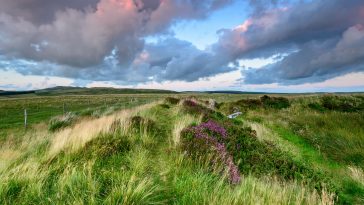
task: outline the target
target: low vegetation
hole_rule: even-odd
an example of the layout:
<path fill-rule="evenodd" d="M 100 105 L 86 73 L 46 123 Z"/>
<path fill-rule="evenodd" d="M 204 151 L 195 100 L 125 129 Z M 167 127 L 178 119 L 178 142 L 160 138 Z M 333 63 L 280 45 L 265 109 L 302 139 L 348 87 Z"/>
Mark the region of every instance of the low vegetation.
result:
<path fill-rule="evenodd" d="M 65 115 L 59 116 L 52 118 L 49 122 L 49 126 L 48 128 L 49 130 L 54 132 L 55 131 L 68 126 L 72 124 L 76 119 L 76 115 L 72 113 L 66 113 Z"/>
<path fill-rule="evenodd" d="M 281 109 L 288 108 L 290 105 L 288 98 L 282 97 L 272 97 L 265 95 L 259 98 L 247 99 L 242 99 L 235 102 L 232 102 L 222 103 L 218 106 L 221 112 L 228 113 L 236 112 L 240 111 L 245 112 L 251 109 L 258 109 L 262 108 L 267 109 Z"/>
<path fill-rule="evenodd" d="M 87 108 L 53 118 L 44 118 L 25 132 L 14 132 L 10 129 L 3 138 L 0 154 L 0 204 L 335 204 L 360 204 L 364 203 L 363 158 L 364 132 L 362 126 L 364 119 L 359 96 L 334 96 L 336 102 L 348 102 L 340 98 L 355 98 L 354 110 L 328 109 L 324 103 L 326 96 L 302 96 L 298 97 L 286 96 L 264 96 L 248 99 L 239 95 L 235 96 L 235 100 L 225 100 L 226 96 L 218 95 L 204 95 L 191 97 L 180 95 L 178 96 L 158 96 L 161 100 L 122 108 L 112 104 L 96 115 L 94 109 Z M 236 119 L 229 119 L 225 116 L 236 110 L 245 112 Z M 312 103 L 320 106 L 323 110 L 313 108 Z"/>

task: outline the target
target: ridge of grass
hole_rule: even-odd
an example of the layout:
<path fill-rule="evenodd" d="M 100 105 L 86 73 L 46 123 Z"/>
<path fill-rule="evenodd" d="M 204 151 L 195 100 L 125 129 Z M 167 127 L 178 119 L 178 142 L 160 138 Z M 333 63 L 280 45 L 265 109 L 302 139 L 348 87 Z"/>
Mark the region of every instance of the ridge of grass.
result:
<path fill-rule="evenodd" d="M 206 116 L 198 111 L 194 114 L 186 112 L 182 102 L 176 105 L 165 103 L 160 103 L 136 109 L 132 111 L 116 112 L 108 116 L 103 116 L 98 119 L 83 119 L 72 127 L 52 133 L 47 133 L 44 137 L 38 136 L 36 129 L 33 134 L 40 138 L 27 148 L 27 154 L 21 154 L 0 172 L 0 204 L 7 204 L 181 204 L 332 204 L 334 196 L 323 188 L 320 193 L 297 181 L 277 179 L 273 176 L 263 176 L 259 177 L 245 172 L 241 181 L 238 185 L 231 185 L 220 172 L 211 170 L 210 163 L 211 158 L 202 158 L 197 161 L 188 157 L 184 151 L 180 149 L 180 130 L 192 124 L 199 124 Z M 35 138 L 24 139 L 29 142 Z M 54 145 L 59 145 L 53 152 Z M 217 114 L 212 117 L 222 117 Z"/>

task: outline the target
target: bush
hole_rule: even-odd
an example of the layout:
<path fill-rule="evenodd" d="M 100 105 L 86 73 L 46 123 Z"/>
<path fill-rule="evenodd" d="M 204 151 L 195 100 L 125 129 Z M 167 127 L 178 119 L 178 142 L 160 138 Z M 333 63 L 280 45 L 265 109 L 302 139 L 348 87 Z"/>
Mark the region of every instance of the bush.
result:
<path fill-rule="evenodd" d="M 320 104 L 316 102 L 312 102 L 314 103 L 310 103 L 307 105 L 310 109 L 315 110 L 320 112 L 324 112 L 326 110 L 325 107 L 324 107 Z"/>
<path fill-rule="evenodd" d="M 321 98 L 321 102 L 322 106 L 329 110 L 339 111 L 344 112 L 352 112 L 359 111 L 364 109 L 364 101 L 360 98 L 350 97 L 342 96 L 326 95 Z"/>
<path fill-rule="evenodd" d="M 163 109 L 169 109 L 170 107 L 170 105 L 166 104 L 162 103 L 164 104 L 161 104 L 157 105 Z"/>
<path fill-rule="evenodd" d="M 49 122 L 48 130 L 53 132 L 60 129 L 68 126 L 72 124 L 76 119 L 76 115 L 72 113 L 68 113 L 62 116 L 59 116 L 52 118 Z"/>
<path fill-rule="evenodd" d="M 257 99 L 244 99 L 234 102 L 220 104 L 218 107 L 220 111 L 224 112 L 226 114 L 230 114 L 236 112 L 245 112 L 250 109 L 255 109 L 264 108 L 269 109 L 267 108 L 278 109 L 288 108 L 290 105 L 290 103 L 288 99 L 283 97 L 272 97 L 265 95 Z"/>
<path fill-rule="evenodd" d="M 166 99 L 165 97 L 165 102 L 170 104 L 175 105 L 179 103 L 180 101 L 180 99 L 172 97 L 167 97 Z"/>
<path fill-rule="evenodd" d="M 266 95 L 265 95 L 261 97 L 260 100 L 265 108 L 270 108 L 279 109 L 288 108 L 290 105 L 290 103 L 288 99 L 283 97 L 270 97 Z"/>
<path fill-rule="evenodd" d="M 214 111 L 206 107 L 199 104 L 193 100 L 184 100 L 182 105 L 184 110 L 185 111 L 190 114 L 195 115 L 207 115 L 213 113 Z"/>
<path fill-rule="evenodd" d="M 262 107 L 263 104 L 262 103 L 260 99 L 242 99 L 244 100 L 240 100 L 235 103 L 239 106 L 244 107 L 250 109 L 256 109 L 260 107 Z"/>

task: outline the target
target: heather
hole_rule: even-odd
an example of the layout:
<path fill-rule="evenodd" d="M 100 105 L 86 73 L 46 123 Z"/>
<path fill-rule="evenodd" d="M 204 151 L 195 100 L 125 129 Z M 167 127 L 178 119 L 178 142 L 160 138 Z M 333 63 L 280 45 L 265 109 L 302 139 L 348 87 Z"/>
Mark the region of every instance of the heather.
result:
<path fill-rule="evenodd" d="M 188 154 L 196 157 L 213 156 L 214 159 L 210 162 L 212 167 L 216 166 L 216 164 L 220 164 L 225 167 L 225 171 L 227 172 L 229 181 L 233 184 L 237 184 L 240 180 L 240 176 L 238 168 L 234 163 L 233 158 L 227 150 L 225 141 L 228 137 L 226 130 L 221 126 L 215 122 L 211 120 L 207 121 L 209 122 L 201 123 L 200 125 L 187 128 L 183 130 L 184 140 L 182 143 L 182 149 L 188 151 Z"/>

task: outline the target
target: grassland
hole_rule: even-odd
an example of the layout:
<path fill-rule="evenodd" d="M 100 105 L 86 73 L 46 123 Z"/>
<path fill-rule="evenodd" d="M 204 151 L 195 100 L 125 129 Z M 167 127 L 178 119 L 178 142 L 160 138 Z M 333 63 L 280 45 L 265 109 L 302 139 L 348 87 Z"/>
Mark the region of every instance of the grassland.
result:
<path fill-rule="evenodd" d="M 335 204 L 364 204 L 363 146 L 364 142 L 362 96 L 341 96 L 328 106 L 322 96 L 285 96 L 281 99 L 271 98 L 262 99 L 259 95 L 195 94 L 192 98 L 189 94 L 96 95 L 80 96 L 58 96 L 0 100 L 0 129 L 2 134 L 0 152 L 0 204 Z M 29 109 L 30 126 L 26 131 L 23 127 L 22 113 L 15 115 L 25 108 Z M 225 116 L 235 110 L 244 112 L 236 119 L 229 119 Z M 67 113 L 73 113 L 72 117 L 63 116 L 63 102 L 67 108 Z M 50 129 L 55 122 L 63 123 L 70 120 L 55 129 Z"/>

